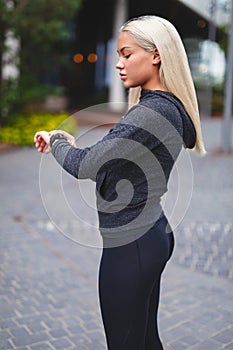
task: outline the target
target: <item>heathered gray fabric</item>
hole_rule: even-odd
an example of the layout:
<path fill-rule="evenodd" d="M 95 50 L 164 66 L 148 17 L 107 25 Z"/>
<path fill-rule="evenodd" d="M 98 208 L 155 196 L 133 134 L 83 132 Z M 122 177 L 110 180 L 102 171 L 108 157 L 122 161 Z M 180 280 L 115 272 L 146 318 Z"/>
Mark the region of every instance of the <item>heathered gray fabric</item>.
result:
<path fill-rule="evenodd" d="M 141 236 L 151 228 L 163 213 L 160 203 L 161 197 L 167 190 L 167 184 L 171 170 L 183 146 L 193 148 L 195 144 L 196 134 L 191 120 L 180 101 L 169 92 L 143 90 L 141 96 L 139 104 L 131 108 L 126 114 L 109 132 L 104 138 L 93 146 L 82 149 L 71 147 L 66 140 L 60 140 L 55 143 L 52 148 L 53 155 L 63 168 L 76 178 L 81 179 L 89 178 L 96 182 L 97 205 L 99 220 L 100 231 L 105 241 L 109 240 L 111 245 L 114 239 L 120 244 L 124 244 Z"/>

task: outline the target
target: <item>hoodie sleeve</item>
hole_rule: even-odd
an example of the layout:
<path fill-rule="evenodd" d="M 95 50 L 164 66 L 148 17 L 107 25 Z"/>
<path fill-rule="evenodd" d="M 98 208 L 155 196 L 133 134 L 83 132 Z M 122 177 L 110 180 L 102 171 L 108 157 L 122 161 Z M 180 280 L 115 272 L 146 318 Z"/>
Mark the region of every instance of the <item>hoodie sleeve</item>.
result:
<path fill-rule="evenodd" d="M 111 160 L 119 158 L 125 158 L 127 159 L 131 157 L 139 141 L 138 138 L 140 133 L 137 127 L 124 121 L 116 124 L 108 133 L 104 138 L 92 146 L 84 148 L 76 148 L 71 146 L 68 141 L 62 139 L 54 143 L 52 147 L 52 154 L 61 166 L 69 173 L 76 178 L 83 179 L 89 178 L 95 181 L 97 173 L 105 163 Z M 126 140 L 135 140 L 130 145 Z"/>
<path fill-rule="evenodd" d="M 90 147 L 82 148 L 84 149 L 72 147 L 69 142 L 63 139 L 59 140 L 52 145 L 52 154 L 61 166 L 69 173 L 75 177 L 81 179 L 89 178 L 95 181 L 97 173 L 108 161 L 115 159 L 124 159 L 134 161 L 136 157 L 140 156 L 148 150 L 154 150 L 161 142 L 165 137 L 164 127 L 161 126 L 161 118 L 164 119 L 155 112 L 146 107 L 137 105 L 131 108 L 130 110 L 120 122 L 115 125 L 103 139 Z"/>
<path fill-rule="evenodd" d="M 139 159 L 144 159 L 145 162 L 149 161 L 149 155 L 148 150 L 155 158 L 158 156 L 166 158 L 168 153 L 175 160 L 183 142 L 181 135 L 167 118 L 158 112 L 144 106 L 138 105 L 132 107 L 121 121 L 115 125 L 104 138 L 92 146 L 83 149 L 72 147 L 66 140 L 62 139 L 53 144 L 52 149 L 52 153 L 60 165 L 69 173 L 75 177 L 81 179 L 89 178 L 95 181 L 97 175 L 102 169 L 105 164 L 105 170 L 110 161 L 120 159 L 124 159 L 135 163 Z M 118 162 L 114 162 L 114 166 L 118 166 Z"/>

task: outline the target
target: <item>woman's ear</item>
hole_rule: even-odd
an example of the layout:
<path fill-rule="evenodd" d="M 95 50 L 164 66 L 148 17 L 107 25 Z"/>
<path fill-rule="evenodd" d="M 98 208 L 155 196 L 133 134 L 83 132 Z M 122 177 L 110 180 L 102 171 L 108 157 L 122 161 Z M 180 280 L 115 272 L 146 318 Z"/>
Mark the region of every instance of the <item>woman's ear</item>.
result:
<path fill-rule="evenodd" d="M 152 53 L 153 53 L 153 64 L 155 65 L 160 63 L 161 62 L 160 55 L 157 48 L 155 48 Z"/>

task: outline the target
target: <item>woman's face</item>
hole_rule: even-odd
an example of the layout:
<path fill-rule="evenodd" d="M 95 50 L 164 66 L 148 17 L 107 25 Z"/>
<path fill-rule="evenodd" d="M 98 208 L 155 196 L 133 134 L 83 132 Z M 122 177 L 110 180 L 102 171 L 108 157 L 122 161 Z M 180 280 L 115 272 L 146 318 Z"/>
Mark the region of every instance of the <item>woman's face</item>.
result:
<path fill-rule="evenodd" d="M 126 31 L 120 33 L 118 40 L 118 51 L 119 59 L 115 67 L 120 70 L 120 77 L 124 84 L 125 88 L 140 86 L 145 89 L 156 89 L 156 85 L 158 85 L 159 77 L 159 68 L 160 58 L 157 50 L 156 49 L 152 52 L 148 52 L 143 49 L 137 42 L 132 35 Z"/>

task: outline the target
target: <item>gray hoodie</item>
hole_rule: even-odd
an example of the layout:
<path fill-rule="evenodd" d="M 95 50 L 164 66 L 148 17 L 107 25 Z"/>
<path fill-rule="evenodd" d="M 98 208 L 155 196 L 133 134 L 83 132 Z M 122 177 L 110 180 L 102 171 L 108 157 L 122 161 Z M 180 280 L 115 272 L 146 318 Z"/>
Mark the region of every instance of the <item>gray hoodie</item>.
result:
<path fill-rule="evenodd" d="M 158 222 L 164 214 L 160 202 L 162 196 L 166 193 L 168 180 L 173 166 L 183 146 L 187 148 L 193 148 L 196 140 L 196 133 L 193 124 L 182 103 L 172 93 L 160 91 L 142 90 L 139 103 L 131 108 L 125 115 L 108 133 L 105 137 L 94 145 L 83 149 L 73 147 L 64 139 L 59 140 L 53 144 L 52 149 L 53 155 L 63 168 L 76 178 L 81 179 L 89 178 L 96 182 L 97 207 L 99 219 L 99 228 L 104 240 L 104 246 L 110 246 L 124 244 L 140 237 Z"/>

